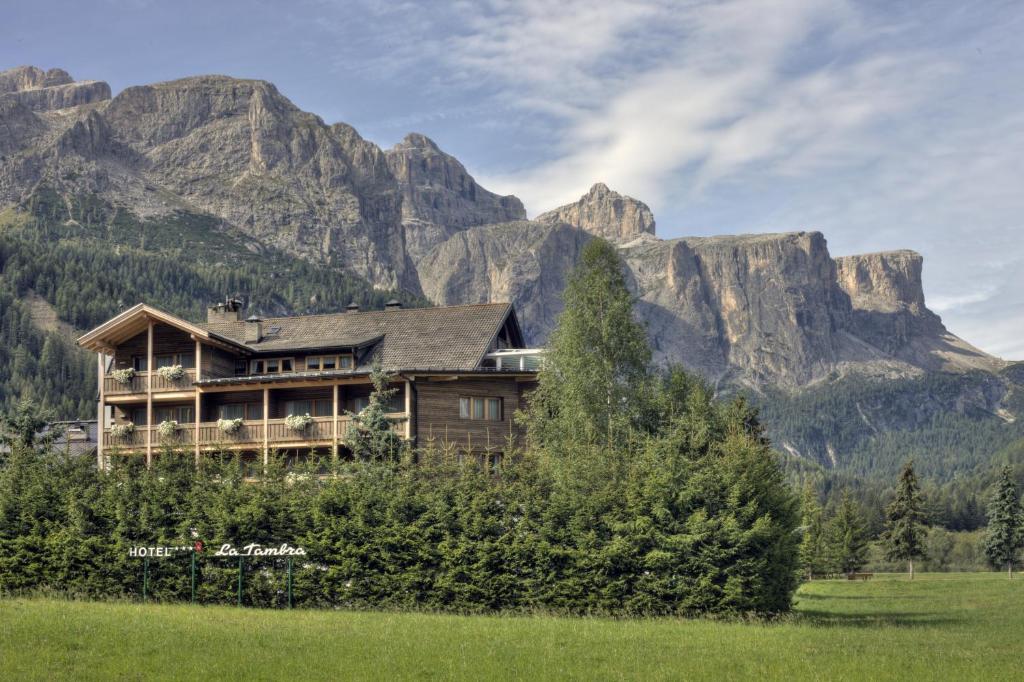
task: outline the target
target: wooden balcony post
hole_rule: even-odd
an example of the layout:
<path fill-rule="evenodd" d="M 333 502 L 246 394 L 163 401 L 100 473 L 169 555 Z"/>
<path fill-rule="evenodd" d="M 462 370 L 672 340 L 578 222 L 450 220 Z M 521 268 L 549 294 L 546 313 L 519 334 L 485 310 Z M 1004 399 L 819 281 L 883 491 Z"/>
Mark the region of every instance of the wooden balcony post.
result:
<path fill-rule="evenodd" d="M 339 416 L 338 412 L 339 404 L 339 386 L 336 382 L 333 386 L 332 413 L 332 458 L 337 459 L 339 452 L 339 435 L 338 420 Z"/>
<path fill-rule="evenodd" d="M 269 465 L 269 388 L 265 387 L 263 390 L 263 453 L 264 469 L 266 470 Z"/>
<path fill-rule="evenodd" d="M 195 396 L 194 418 L 195 462 L 197 469 L 200 462 L 200 431 L 201 395 L 199 387 L 194 384 Z M 201 343 L 196 339 L 195 350 L 195 383 L 201 379 Z"/>
<path fill-rule="evenodd" d="M 105 397 L 104 393 L 105 375 L 105 364 L 104 359 L 105 355 L 102 352 L 98 354 L 98 376 L 99 396 L 97 420 L 97 463 L 98 471 L 103 471 L 104 467 L 103 454 L 103 444 L 105 429 Z"/>
<path fill-rule="evenodd" d="M 146 451 L 146 464 L 149 468 L 152 462 L 153 406 L 153 393 L 152 389 L 153 363 L 154 363 L 153 354 L 154 322 L 150 319 L 148 324 L 147 345 L 147 374 L 146 378 L 147 396 Z"/>

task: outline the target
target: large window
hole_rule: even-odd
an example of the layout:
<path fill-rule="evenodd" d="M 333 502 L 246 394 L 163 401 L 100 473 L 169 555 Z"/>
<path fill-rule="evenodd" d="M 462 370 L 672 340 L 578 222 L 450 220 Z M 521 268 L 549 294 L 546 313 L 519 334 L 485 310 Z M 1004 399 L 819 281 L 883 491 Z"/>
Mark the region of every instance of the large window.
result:
<path fill-rule="evenodd" d="M 347 370 L 353 368 L 353 356 L 346 354 L 341 355 L 307 356 L 305 367 L 307 371 L 330 371 L 338 369 Z"/>
<path fill-rule="evenodd" d="M 195 357 L 194 352 L 186 352 L 182 353 L 166 353 L 154 355 L 154 364 L 156 368 L 169 367 L 179 365 L 186 369 L 193 369 L 195 366 Z M 147 355 L 139 355 L 133 357 L 133 368 L 137 371 L 146 371 L 148 367 Z"/>
<path fill-rule="evenodd" d="M 250 373 L 258 375 L 267 374 L 273 374 L 294 371 L 294 358 L 271 358 L 269 359 L 255 359 L 250 361 Z"/>
<path fill-rule="evenodd" d="M 259 421 L 263 419 L 263 407 L 262 403 L 234 403 L 220 405 L 217 409 L 217 419 L 244 419 L 252 421 Z"/>
<path fill-rule="evenodd" d="M 288 400 L 284 401 L 284 411 L 286 415 L 301 415 L 308 414 L 315 417 L 324 417 L 331 416 L 333 403 L 331 399 L 312 399 L 308 400 Z"/>
<path fill-rule="evenodd" d="M 190 423 L 194 423 L 194 406 L 153 406 L 153 420 L 154 424 L 159 424 L 164 421 L 176 421 L 181 424 Z M 138 407 L 131 410 L 130 417 L 131 421 L 136 425 L 143 426 L 147 424 L 147 409 L 144 407 Z"/>
<path fill-rule="evenodd" d="M 502 399 L 493 397 L 459 397 L 460 418 L 465 419 L 493 421 L 502 421 Z"/>

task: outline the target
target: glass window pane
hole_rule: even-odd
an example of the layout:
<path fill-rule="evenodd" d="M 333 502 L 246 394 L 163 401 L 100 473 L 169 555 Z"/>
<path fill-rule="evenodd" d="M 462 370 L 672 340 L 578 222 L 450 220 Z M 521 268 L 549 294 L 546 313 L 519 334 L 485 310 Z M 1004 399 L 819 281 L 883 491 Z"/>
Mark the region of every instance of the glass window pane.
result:
<path fill-rule="evenodd" d="M 147 358 L 144 356 L 135 356 L 133 359 L 133 368 L 137 371 L 147 371 Z"/>
<path fill-rule="evenodd" d="M 485 400 L 482 398 L 473 398 L 473 419 L 484 419 L 485 415 Z"/>
<path fill-rule="evenodd" d="M 177 408 L 176 420 L 180 423 L 194 423 L 193 414 L 194 407 L 190 406 L 184 406 Z"/>
<path fill-rule="evenodd" d="M 339 360 L 340 364 L 339 365 L 341 369 L 352 369 L 352 356 L 344 355 L 346 356 L 340 356 Z"/>
<path fill-rule="evenodd" d="M 154 423 L 158 424 L 164 421 L 168 421 L 177 418 L 172 413 L 172 408 L 162 407 L 158 407 L 153 410 Z"/>
<path fill-rule="evenodd" d="M 276 359 L 271 359 L 266 361 L 266 373 L 277 373 L 279 370 L 279 361 Z"/>
<path fill-rule="evenodd" d="M 352 412 L 358 413 L 365 409 L 368 405 L 368 397 L 357 397 L 352 399 Z"/>
<path fill-rule="evenodd" d="M 336 358 L 333 356 L 324 356 L 322 364 L 322 369 L 327 370 L 332 370 L 336 368 Z"/>
<path fill-rule="evenodd" d="M 470 398 L 460 398 L 460 418 L 465 419 L 470 419 Z"/>
<path fill-rule="evenodd" d="M 147 409 L 143 407 L 141 408 L 135 408 L 131 411 L 129 416 L 130 420 L 136 425 L 142 426 L 146 425 Z"/>
<path fill-rule="evenodd" d="M 169 367 L 175 365 L 175 355 L 159 355 L 155 357 L 155 363 L 157 368 L 165 367 Z"/>
<path fill-rule="evenodd" d="M 183 368 L 188 369 L 193 369 L 195 366 L 195 360 L 194 353 L 184 353 L 179 355 L 179 363 Z"/>
<path fill-rule="evenodd" d="M 501 421 L 501 403 L 500 399 L 494 398 L 489 398 L 487 401 L 488 419 L 492 421 Z"/>
<path fill-rule="evenodd" d="M 243 414 L 244 404 L 226 404 L 219 407 L 219 419 L 234 419 L 243 418 Z"/>
<path fill-rule="evenodd" d="M 312 415 L 312 404 L 310 400 L 288 400 L 284 402 L 286 415 L 303 415 L 308 414 Z"/>
<path fill-rule="evenodd" d="M 262 403 L 248 403 L 246 406 L 246 419 L 251 420 L 262 420 L 263 416 L 263 407 Z"/>
<path fill-rule="evenodd" d="M 244 359 L 236 359 L 235 364 L 235 371 L 234 369 L 236 375 L 242 375 L 246 374 L 246 370 L 247 364 Z"/>
<path fill-rule="evenodd" d="M 251 364 L 251 372 L 255 374 L 260 374 L 264 373 L 264 360 L 254 360 Z"/>
<path fill-rule="evenodd" d="M 291 372 L 293 368 L 293 363 L 292 359 L 283 359 L 281 362 L 281 372 Z"/>
<path fill-rule="evenodd" d="M 324 399 L 315 400 L 313 416 L 323 417 L 324 416 L 331 416 L 333 403 L 332 400 Z"/>
<path fill-rule="evenodd" d="M 320 366 L 320 358 L 317 356 L 311 356 L 306 358 L 306 366 L 308 370 L 318 370 Z"/>

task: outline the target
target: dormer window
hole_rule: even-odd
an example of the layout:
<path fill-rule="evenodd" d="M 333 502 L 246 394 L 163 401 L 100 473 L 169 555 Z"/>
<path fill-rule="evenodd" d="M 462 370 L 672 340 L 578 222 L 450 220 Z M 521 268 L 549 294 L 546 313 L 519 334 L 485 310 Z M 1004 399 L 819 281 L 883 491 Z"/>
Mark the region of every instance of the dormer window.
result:
<path fill-rule="evenodd" d="M 271 358 L 269 359 L 255 359 L 250 361 L 250 373 L 255 375 L 285 373 L 294 371 L 294 358 Z"/>
<path fill-rule="evenodd" d="M 353 368 L 353 356 L 348 354 L 336 355 L 310 356 L 306 357 L 306 371 L 330 371 L 338 369 L 348 370 Z"/>

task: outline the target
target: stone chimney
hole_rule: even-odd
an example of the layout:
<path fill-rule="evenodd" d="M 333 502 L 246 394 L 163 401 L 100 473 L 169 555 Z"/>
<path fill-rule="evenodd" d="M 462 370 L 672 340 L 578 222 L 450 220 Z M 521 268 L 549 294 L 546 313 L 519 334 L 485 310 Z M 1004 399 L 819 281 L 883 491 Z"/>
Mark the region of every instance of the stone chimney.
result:
<path fill-rule="evenodd" d="M 346 306 L 346 312 L 351 313 L 355 312 L 359 312 L 360 308 L 359 304 L 355 302 L 352 302 Z"/>
<path fill-rule="evenodd" d="M 248 344 L 259 343 L 262 338 L 262 321 L 257 316 L 253 315 L 245 320 L 245 329 L 244 342 Z"/>
<path fill-rule="evenodd" d="M 396 299 L 391 299 L 385 303 L 385 310 L 397 310 L 402 308 L 402 303 Z"/>
<path fill-rule="evenodd" d="M 237 299 L 230 298 L 225 301 L 208 307 L 207 323 L 228 322 L 236 322 L 242 320 L 242 302 Z"/>

